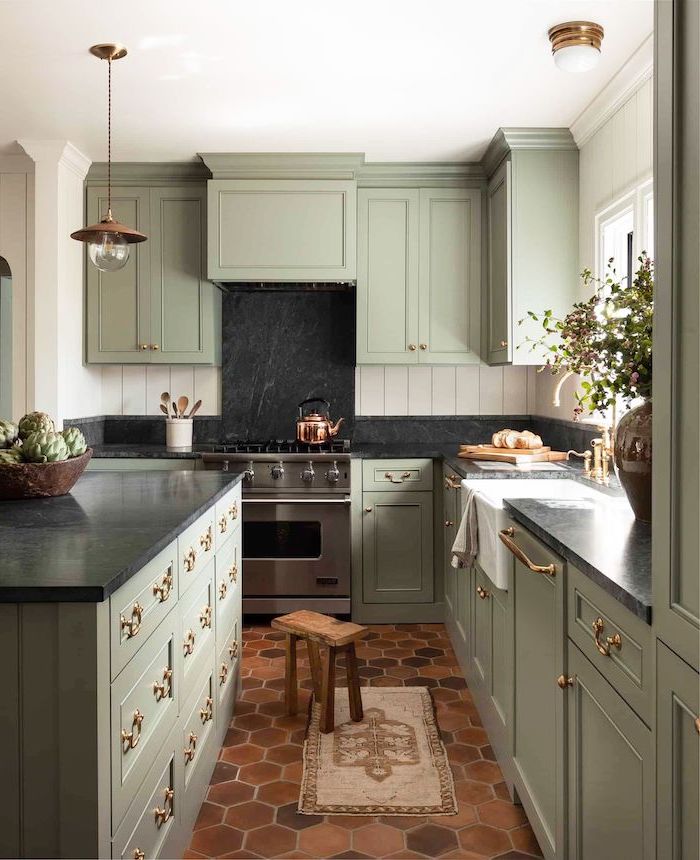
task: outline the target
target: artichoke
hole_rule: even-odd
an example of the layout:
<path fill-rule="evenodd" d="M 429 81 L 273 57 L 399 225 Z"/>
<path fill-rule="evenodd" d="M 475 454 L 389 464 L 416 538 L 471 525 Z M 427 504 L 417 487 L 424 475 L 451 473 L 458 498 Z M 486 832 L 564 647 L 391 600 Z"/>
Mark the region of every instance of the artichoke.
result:
<path fill-rule="evenodd" d="M 69 452 L 68 457 L 78 457 L 86 452 L 87 446 L 85 438 L 79 428 L 75 427 L 70 427 L 63 430 L 62 435 L 66 443 Z"/>
<path fill-rule="evenodd" d="M 25 415 L 20 419 L 19 426 L 19 435 L 22 440 L 26 439 L 29 435 L 37 432 L 52 433 L 55 431 L 55 426 L 53 421 L 48 414 L 41 412 L 32 412 Z"/>
<path fill-rule="evenodd" d="M 19 433 L 19 429 L 17 425 L 10 421 L 0 419 L 0 449 L 8 448 L 14 444 L 18 437 Z"/>
<path fill-rule="evenodd" d="M 0 466 L 7 464 L 12 464 L 21 462 L 22 458 L 22 448 L 17 446 L 5 449 L 0 449 Z"/>
<path fill-rule="evenodd" d="M 69 455 L 68 446 L 62 434 L 53 432 L 34 432 L 25 439 L 22 449 L 23 459 L 30 462 L 42 463 L 62 461 L 68 459 Z"/>

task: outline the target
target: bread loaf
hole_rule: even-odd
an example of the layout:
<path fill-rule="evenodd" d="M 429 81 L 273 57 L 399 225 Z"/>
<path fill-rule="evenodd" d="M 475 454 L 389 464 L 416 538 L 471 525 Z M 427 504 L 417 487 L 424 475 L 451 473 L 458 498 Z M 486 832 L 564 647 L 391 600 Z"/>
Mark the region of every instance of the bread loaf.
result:
<path fill-rule="evenodd" d="M 504 429 L 492 435 L 492 445 L 497 448 L 522 449 L 537 449 L 542 447 L 543 443 L 541 437 L 528 430 L 522 431 L 516 431 L 509 429 Z"/>

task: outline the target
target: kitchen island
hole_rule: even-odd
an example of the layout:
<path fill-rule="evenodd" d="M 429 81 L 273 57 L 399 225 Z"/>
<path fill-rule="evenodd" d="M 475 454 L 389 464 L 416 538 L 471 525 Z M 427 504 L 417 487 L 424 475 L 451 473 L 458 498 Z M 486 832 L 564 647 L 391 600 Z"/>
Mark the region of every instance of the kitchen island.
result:
<path fill-rule="evenodd" d="M 0 503 L 0 599 L 3 699 L 0 711 L 4 742 L 0 758 L 4 778 L 0 820 L 0 856 L 108 857 L 181 856 L 200 807 L 239 688 L 241 637 L 241 477 L 232 473 L 176 472 L 97 472 L 84 475 L 68 497 Z"/>

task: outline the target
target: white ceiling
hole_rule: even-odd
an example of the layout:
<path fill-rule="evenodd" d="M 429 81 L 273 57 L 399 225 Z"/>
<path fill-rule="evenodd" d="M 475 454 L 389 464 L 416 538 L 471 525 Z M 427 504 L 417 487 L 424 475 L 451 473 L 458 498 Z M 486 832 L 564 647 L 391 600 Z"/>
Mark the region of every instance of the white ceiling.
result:
<path fill-rule="evenodd" d="M 67 138 L 94 160 L 106 160 L 106 64 L 89 55 L 88 46 L 99 41 L 121 41 L 130 54 L 113 66 L 114 160 L 188 160 L 201 151 L 365 151 L 369 160 L 477 160 L 498 126 L 569 126 L 653 29 L 653 0 L 315 0 L 4 0 L 0 0 L 0 154 L 18 152 L 17 138 Z M 579 76 L 560 72 L 551 60 L 547 31 L 552 24 L 575 19 L 591 19 L 605 26 L 601 63 L 594 71 Z"/>

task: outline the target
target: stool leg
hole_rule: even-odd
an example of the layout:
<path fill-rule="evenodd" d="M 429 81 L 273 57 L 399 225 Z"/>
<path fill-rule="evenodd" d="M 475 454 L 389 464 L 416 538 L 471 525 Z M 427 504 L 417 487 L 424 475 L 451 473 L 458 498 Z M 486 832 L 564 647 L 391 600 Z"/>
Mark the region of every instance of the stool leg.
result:
<path fill-rule="evenodd" d="M 287 715 L 295 715 L 298 709 L 297 696 L 297 674 L 296 645 L 298 638 L 296 635 L 287 633 L 285 647 L 286 653 L 285 682 L 285 698 Z"/>
<path fill-rule="evenodd" d="M 322 702 L 322 668 L 318 644 L 317 642 L 306 639 L 314 694 L 317 703 Z"/>
<path fill-rule="evenodd" d="M 346 668 L 348 687 L 350 714 L 353 721 L 360 722 L 363 718 L 363 713 L 358 671 L 356 657 L 355 643 L 350 643 L 346 649 Z"/>
<path fill-rule="evenodd" d="M 321 704 L 321 716 L 320 729 L 322 733 L 331 733 L 334 729 L 334 709 L 336 648 L 329 645 L 328 650 L 327 659 L 323 676 Z"/>

